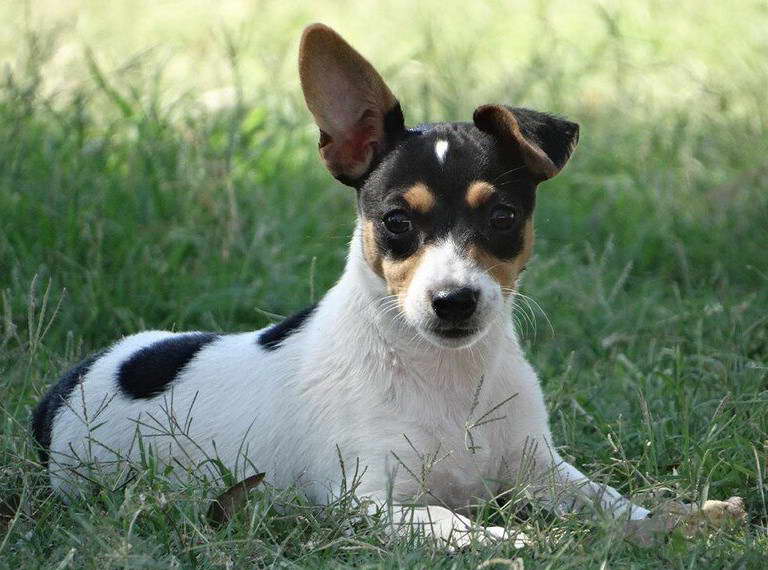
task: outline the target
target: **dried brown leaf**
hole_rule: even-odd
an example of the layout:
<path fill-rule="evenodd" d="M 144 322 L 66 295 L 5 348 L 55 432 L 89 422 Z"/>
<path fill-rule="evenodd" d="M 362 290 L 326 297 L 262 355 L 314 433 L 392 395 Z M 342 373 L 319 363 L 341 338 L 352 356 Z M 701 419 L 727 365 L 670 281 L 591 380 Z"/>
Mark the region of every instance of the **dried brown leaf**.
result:
<path fill-rule="evenodd" d="M 21 495 L 13 495 L 4 499 L 0 500 L 0 530 L 3 530 L 10 526 L 19 509 L 21 502 Z"/>
<path fill-rule="evenodd" d="M 259 473 L 249 477 L 244 480 L 237 483 L 216 498 L 211 504 L 208 510 L 206 518 L 211 526 L 217 527 L 227 523 L 234 515 L 238 511 L 246 504 L 250 490 L 261 484 L 265 477 L 265 473 Z"/>

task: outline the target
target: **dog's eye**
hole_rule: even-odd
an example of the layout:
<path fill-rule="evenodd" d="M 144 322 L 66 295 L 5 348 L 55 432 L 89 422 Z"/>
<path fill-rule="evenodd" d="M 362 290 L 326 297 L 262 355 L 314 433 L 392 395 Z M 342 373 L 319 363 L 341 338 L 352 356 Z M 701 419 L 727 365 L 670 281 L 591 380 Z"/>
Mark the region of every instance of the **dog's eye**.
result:
<path fill-rule="evenodd" d="M 413 225 L 407 214 L 401 210 L 395 210 L 385 215 L 383 219 L 384 224 L 388 231 L 394 234 L 402 234 L 411 230 Z"/>
<path fill-rule="evenodd" d="M 492 228 L 498 230 L 508 230 L 515 224 L 515 210 L 509 206 L 501 205 L 496 205 L 490 213 L 490 223 Z"/>

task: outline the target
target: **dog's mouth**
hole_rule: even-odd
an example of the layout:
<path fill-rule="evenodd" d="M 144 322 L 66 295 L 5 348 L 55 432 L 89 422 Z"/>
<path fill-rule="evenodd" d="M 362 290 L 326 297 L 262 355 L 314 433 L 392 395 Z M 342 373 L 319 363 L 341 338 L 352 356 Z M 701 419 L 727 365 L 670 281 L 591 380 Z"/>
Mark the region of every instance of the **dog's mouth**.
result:
<path fill-rule="evenodd" d="M 483 336 L 487 328 L 475 325 L 450 325 L 444 324 L 441 326 L 429 326 L 422 330 L 423 336 L 433 344 L 442 348 L 449 348 L 453 349 L 464 348 L 472 345 Z"/>
<path fill-rule="evenodd" d="M 470 337 L 478 333 L 480 329 L 477 327 L 433 327 L 430 332 L 439 337 L 450 339 L 460 339 Z"/>

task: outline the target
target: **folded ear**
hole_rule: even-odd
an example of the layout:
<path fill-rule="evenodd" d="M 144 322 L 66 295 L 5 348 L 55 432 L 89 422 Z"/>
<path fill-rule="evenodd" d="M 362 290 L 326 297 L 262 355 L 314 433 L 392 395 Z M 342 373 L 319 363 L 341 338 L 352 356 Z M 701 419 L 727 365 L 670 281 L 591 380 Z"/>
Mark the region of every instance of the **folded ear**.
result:
<path fill-rule="evenodd" d="M 373 66 L 332 29 L 322 24 L 314 24 L 307 27 L 303 33 L 299 53 L 299 74 L 306 103 L 320 130 L 320 153 L 330 173 L 345 184 L 358 187 L 395 139 L 404 132 L 403 115 L 397 100 Z"/>
<path fill-rule="evenodd" d="M 499 140 L 507 151 L 516 155 L 524 164 L 538 182 L 551 178 L 557 174 L 564 167 L 577 143 L 579 136 L 579 128 L 578 124 L 543 113 L 527 109 L 492 104 L 480 106 L 474 113 L 473 119 L 476 126 Z"/>

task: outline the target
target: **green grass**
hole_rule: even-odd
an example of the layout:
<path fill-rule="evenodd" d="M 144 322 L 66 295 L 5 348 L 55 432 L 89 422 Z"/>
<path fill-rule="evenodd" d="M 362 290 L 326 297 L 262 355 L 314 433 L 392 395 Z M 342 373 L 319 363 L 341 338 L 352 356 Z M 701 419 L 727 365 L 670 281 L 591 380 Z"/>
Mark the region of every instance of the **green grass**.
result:
<path fill-rule="evenodd" d="M 338 566 L 473 568 L 486 559 L 522 557 L 527 568 L 669 567 L 674 568 L 762 568 L 768 553 L 768 142 L 768 10 L 762 2 L 704 3 L 690 1 L 597 4 L 554 2 L 447 4 L 314 3 L 313 8 L 273 3 L 135 3 L 9 3 L 0 7 L 0 61 L 6 63 L 0 85 L 0 410 L 0 498 L 21 498 L 15 519 L 0 518 L 0 567 L 245 567 L 250 565 L 311 568 Z M 743 495 L 750 513 L 747 527 L 688 540 L 677 534 L 655 549 L 643 550 L 620 540 L 612 530 L 579 518 L 559 521 L 535 509 L 524 524 L 507 511 L 485 504 L 482 518 L 525 526 L 535 545 L 516 553 L 503 544 L 448 556 L 418 541 L 390 542 L 376 518 L 360 517 L 350 497 L 325 509 L 312 508 L 290 491 L 264 491 L 228 526 L 215 532 L 203 522 L 205 488 L 168 488 L 160 478 L 141 477 L 124 489 L 65 506 L 48 491 L 28 433 L 29 411 L 49 383 L 70 363 L 121 336 L 146 328 L 249 330 L 271 322 L 267 313 L 287 314 L 323 294 L 339 275 L 353 222 L 354 193 L 334 183 L 317 160 L 315 134 L 298 92 L 294 53 L 302 25 L 318 19 L 335 26 L 376 63 L 399 95 L 410 121 L 468 118 L 478 104 L 496 100 L 562 113 L 582 124 L 582 141 L 565 173 L 539 190 L 536 253 L 522 289 L 542 306 L 520 322 L 528 352 L 545 386 L 554 430 L 563 455 L 653 507 L 660 492 L 689 500 Z M 203 105 L 225 87 L 231 87 L 232 103 L 216 109 Z"/>

